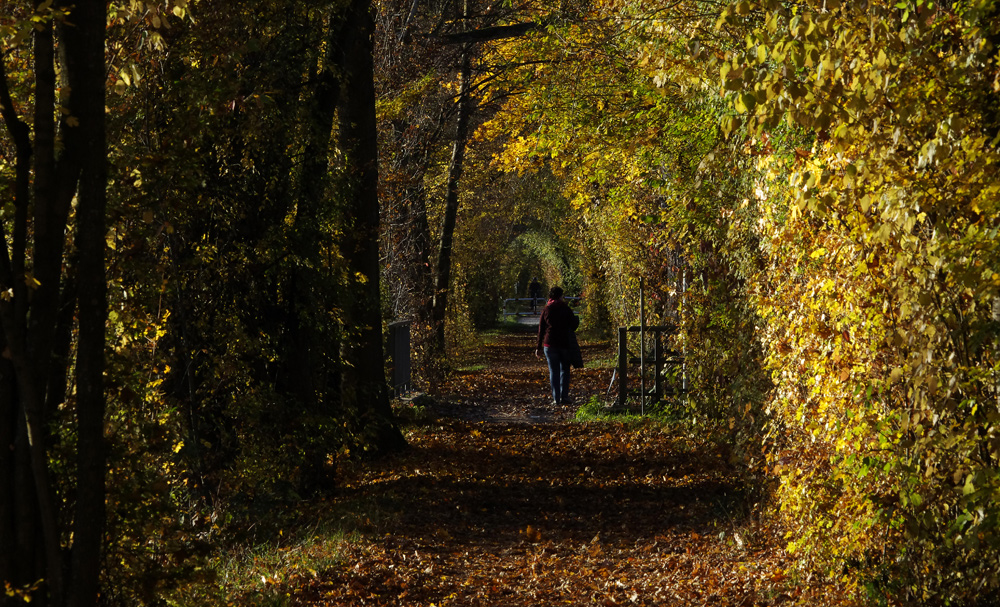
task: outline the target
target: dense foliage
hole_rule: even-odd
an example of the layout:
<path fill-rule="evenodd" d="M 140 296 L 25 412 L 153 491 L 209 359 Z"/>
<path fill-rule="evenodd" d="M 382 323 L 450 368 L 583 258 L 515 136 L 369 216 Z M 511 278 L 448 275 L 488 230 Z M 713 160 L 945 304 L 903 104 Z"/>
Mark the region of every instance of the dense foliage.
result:
<path fill-rule="evenodd" d="M 185 0 L 146 2 L 114 2 L 95 19 L 88 11 L 105 3 L 6 3 L 1 14 L 4 133 L 0 171 L 6 251 L 3 344 L 11 354 L 3 370 L 3 440 L 17 456 L 0 460 L 0 536 L 3 540 L 0 574 L 9 587 L 0 603 L 91 604 L 103 562 L 102 600 L 108 604 L 160 603 L 171 588 L 212 578 L 201 559 L 227 533 L 252 525 L 253 516 L 277 502 L 333 489 L 333 459 L 339 452 L 383 453 L 402 447 L 402 437 L 392 420 L 383 366 L 377 240 L 374 83 L 370 42 L 374 24 L 366 3 L 252 2 L 236 10 Z M 78 36 L 100 34 L 97 57 L 83 53 Z M 95 192 L 107 195 L 107 211 L 90 202 Z M 20 373 L 22 348 L 37 362 Z"/>
<path fill-rule="evenodd" d="M 997 282 L 997 5 L 991 2 L 826 3 L 737 2 L 718 11 L 703 3 L 675 3 L 662 7 L 621 2 L 593 3 L 591 19 L 550 30 L 545 50 L 524 44 L 517 51 L 550 59 L 524 73 L 535 82 L 492 127 L 510 139 L 499 165 L 510 172 L 545 167 L 563 178 L 564 190 L 598 249 L 601 268 L 626 288 L 612 296 L 615 320 L 634 323 L 635 279 L 644 275 L 665 302 L 673 290 L 670 252 L 678 251 L 690 287 L 678 311 L 692 371 L 691 413 L 721 422 L 751 467 L 772 477 L 791 553 L 799 555 L 803 574 L 823 574 L 873 600 L 962 604 L 996 591 L 999 549 L 996 539 L 998 475 L 996 318 Z"/>
<path fill-rule="evenodd" d="M 767 125 L 784 121 L 814 135 L 797 156 L 776 154 L 760 161 L 761 206 L 771 288 L 755 298 L 768 327 L 769 363 L 777 382 L 771 408 L 786 430 L 773 444 L 783 484 L 778 496 L 797 522 L 789 526 L 792 545 L 833 570 L 857 571 L 870 592 L 932 602 L 963 602 L 996 589 L 1000 549 L 996 532 L 998 478 L 997 347 L 997 139 L 1000 129 L 997 113 L 998 8 L 995 3 L 959 2 L 953 4 L 805 6 L 793 11 L 779 5 L 752 7 L 737 5 L 721 22 L 755 21 L 745 48 L 720 70 L 751 137 L 765 138 Z M 899 548 L 886 550 L 887 539 Z"/>
<path fill-rule="evenodd" d="M 212 579 L 203 556 L 274 503 L 324 492 L 336 484 L 335 458 L 389 452 L 403 445 L 389 408 L 382 355 L 384 321 L 413 320 L 417 381 L 432 389 L 458 348 L 495 323 L 502 298 L 523 295 L 532 276 L 585 295 L 589 329 L 637 324 L 642 281 L 648 322 L 676 326 L 671 346 L 685 353 L 691 392 L 668 403 L 670 412 L 713 434 L 756 489 L 752 499 L 780 525 L 801 579 L 823 579 L 875 603 L 965 605 L 1000 590 L 1000 359 L 1000 251 L 997 247 L 1000 147 L 1000 4 L 994 0 L 647 2 L 616 0 L 484 3 L 251 0 L 233 8 L 197 0 L 22 2 L 0 5 L 0 217 L 5 255 L 0 256 L 0 575 L 8 585 L 0 605 L 31 599 L 59 606 L 96 595 L 97 572 L 83 555 L 104 554 L 103 600 L 109 604 L 158 603 L 171 588 Z"/>

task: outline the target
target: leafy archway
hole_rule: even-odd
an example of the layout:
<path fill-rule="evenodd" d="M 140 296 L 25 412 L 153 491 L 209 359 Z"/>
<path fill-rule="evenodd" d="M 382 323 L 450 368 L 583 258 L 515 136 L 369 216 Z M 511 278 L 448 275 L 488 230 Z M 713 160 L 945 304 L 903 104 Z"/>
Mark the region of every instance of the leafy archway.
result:
<path fill-rule="evenodd" d="M 517 284 L 526 286 L 531 279 L 537 277 L 543 287 L 561 286 L 567 294 L 578 295 L 583 287 L 583 278 L 580 267 L 579 251 L 575 250 L 555 233 L 550 231 L 530 230 L 519 236 L 508 249 L 508 258 L 514 265 Z"/>

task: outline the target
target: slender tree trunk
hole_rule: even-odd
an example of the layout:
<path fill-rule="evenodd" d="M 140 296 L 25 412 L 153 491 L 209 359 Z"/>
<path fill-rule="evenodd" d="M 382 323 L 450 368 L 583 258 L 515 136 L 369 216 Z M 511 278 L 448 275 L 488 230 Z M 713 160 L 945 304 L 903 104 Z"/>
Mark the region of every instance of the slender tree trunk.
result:
<path fill-rule="evenodd" d="M 17 572 L 18 547 L 16 517 L 18 495 L 15 491 L 16 487 L 17 456 L 15 430 L 18 424 L 18 414 L 16 403 L 15 381 L 12 367 L 8 360 L 0 360 L 0 548 L 0 580 L 6 580 L 16 585 L 22 580 Z M 8 603 L 5 597 L 0 596 L 0 607 Z M 6 348 L 5 340 L 0 335 L 0 348 Z"/>
<path fill-rule="evenodd" d="M 44 570 L 39 577 L 44 578 L 50 604 L 61 607 L 65 596 L 62 560 L 57 522 L 57 508 L 48 468 L 48 446 L 47 417 L 44 405 L 50 346 L 54 327 L 53 319 L 58 298 L 65 222 L 54 216 L 57 185 L 55 158 L 55 96 L 56 86 L 54 30 L 51 21 L 43 20 L 35 27 L 34 42 L 35 105 L 34 110 L 34 206 L 32 233 L 34 241 L 32 270 L 34 281 L 29 281 L 25 275 L 25 257 L 13 258 L 13 274 L 7 284 L 13 291 L 14 306 L 3 311 L 3 322 L 18 386 L 18 394 L 24 419 L 22 441 L 27 443 L 31 474 L 30 482 L 25 474 L 21 479 L 22 488 L 32 484 L 36 500 L 34 512 L 23 512 L 24 517 L 37 518 L 42 533 L 41 552 L 44 556 Z M 29 228 L 14 226 L 15 233 Z M 34 287 L 29 298 L 27 284 Z M 36 9 L 42 3 L 35 1 Z"/>
<path fill-rule="evenodd" d="M 408 150 L 408 130 L 418 128 L 408 121 L 397 121 L 392 126 L 393 146 L 400 150 L 392 170 L 397 174 L 393 178 L 383 181 L 383 210 L 388 211 L 389 217 L 383 216 L 383 224 L 389 223 L 383 237 L 385 249 L 383 254 L 387 259 L 391 270 L 387 275 L 390 281 L 398 282 L 398 291 L 393 294 L 393 307 L 396 319 L 408 318 L 423 324 L 430 319 L 432 281 L 430 244 L 431 240 L 426 208 L 427 191 L 424 183 L 428 168 L 428 153 L 414 144 L 415 151 Z"/>
<path fill-rule="evenodd" d="M 36 391 L 44 403 L 47 399 L 48 379 L 59 306 L 64 253 L 70 204 L 78 184 L 81 157 L 79 148 L 73 144 L 76 127 L 70 126 L 78 117 L 70 113 L 60 124 L 63 148 L 56 161 L 57 139 L 55 129 L 56 81 L 53 26 L 46 22 L 43 29 L 36 31 L 35 50 L 36 93 L 35 124 L 35 161 L 32 266 L 33 277 L 26 347 L 35 371 Z M 69 91 L 69 104 L 78 97 L 67 79 L 65 89 Z M 75 26 L 61 27 L 60 38 L 77 31 Z M 62 45 L 63 57 L 69 56 L 67 49 Z M 63 72 L 62 77 L 69 78 L 70 74 Z"/>
<path fill-rule="evenodd" d="M 315 52 L 312 85 L 304 112 L 304 127 L 301 136 L 306 142 L 301 170 L 297 183 L 295 215 L 296 245 L 302 258 L 318 260 L 321 254 L 324 236 L 320 218 L 326 216 L 330 200 L 328 196 L 330 144 L 337 107 L 337 81 L 332 72 L 332 56 L 336 49 L 337 15 L 330 15 L 326 30 L 328 37 L 325 53 Z M 321 310 L 334 306 L 335 302 L 322 300 L 325 295 L 312 288 L 313 282 L 302 267 L 296 266 L 292 271 L 287 290 L 288 348 L 285 354 L 286 374 L 291 381 L 290 387 L 300 400 L 310 408 L 318 404 L 318 396 L 328 385 L 326 373 L 332 372 L 323 365 L 330 353 L 335 359 L 337 351 L 336 344 L 322 343 L 308 320 L 311 310 Z M 316 28 L 323 30 L 321 22 Z"/>
<path fill-rule="evenodd" d="M 4 455 L 0 477 L 5 494 L 0 513 L 0 536 L 11 561 L 0 563 L 5 578 L 20 586 L 44 580 L 44 588 L 32 597 L 39 605 L 96 605 L 105 516 L 103 359 L 106 310 L 104 263 L 106 163 L 104 108 L 106 3 L 102 0 L 77 0 L 59 34 L 67 112 L 60 123 L 61 143 L 56 136 L 56 106 L 55 33 L 51 22 L 44 19 L 35 24 L 34 55 L 34 148 L 27 128 L 17 117 L 2 68 L 0 72 L 0 105 L 6 127 L 17 149 L 13 233 L 10 241 L 0 232 L 0 289 L 13 295 L 0 302 L 5 371 L 0 379 L 0 409 L 6 428 L 2 434 Z M 79 309 L 78 355 L 76 362 L 77 472 L 71 528 L 59 526 L 63 518 L 49 470 L 49 421 L 52 410 L 64 400 L 69 362 L 65 343 L 78 295 L 74 281 L 63 281 L 67 266 L 64 254 L 71 200 L 76 194 L 78 268 L 69 267 L 85 287 Z M 61 545 L 64 538 L 72 538 L 72 558 L 67 562 Z M 29 184 L 29 168 L 33 153 L 33 189 Z M 11 521 L 15 528 L 13 542 L 9 544 Z M 10 489 L 16 497 L 8 502 L 5 490 Z M 32 261 L 27 274 L 29 249 Z M 56 148 L 63 146 L 56 162 Z"/>
<path fill-rule="evenodd" d="M 10 306 L 0 306 L 0 315 L 7 340 L 7 347 L 14 369 L 23 418 L 19 421 L 19 432 L 15 442 L 15 450 L 20 468 L 14 472 L 17 477 L 15 482 L 19 497 L 28 498 L 23 492 L 33 487 L 35 502 L 31 504 L 20 504 L 18 525 L 30 529 L 34 528 L 35 518 L 40 521 L 44 559 L 44 575 L 49 597 L 49 604 L 60 607 L 63 603 L 65 587 L 57 521 L 57 508 L 48 468 L 47 439 L 43 401 L 36 388 L 33 370 L 27 361 L 28 357 L 24 348 L 9 337 L 16 331 Z M 19 541 L 28 553 L 34 551 L 24 544 L 33 540 L 23 534 Z M 21 562 L 26 564 L 29 560 L 19 555 Z"/>
<path fill-rule="evenodd" d="M 15 542 L 15 550 L 13 556 L 13 579 L 18 588 L 22 588 L 35 582 L 45 569 L 44 556 L 42 549 L 43 540 L 39 526 L 38 505 L 31 466 L 31 454 L 29 449 L 25 422 L 22 408 L 18 406 L 15 411 L 15 433 L 12 453 L 14 466 L 13 474 Z M 13 382 L 17 383 L 16 372 L 11 364 L 11 372 L 15 374 Z M 42 597 L 42 592 L 38 591 L 35 596 Z M 16 385 L 14 391 L 16 396 Z"/>
<path fill-rule="evenodd" d="M 25 564 L 25 551 L 33 548 L 35 543 L 34 508 L 28 507 L 33 501 L 34 492 L 30 482 L 26 442 L 18 439 L 18 430 L 24 424 L 17 392 L 15 372 L 9 357 L 0 360 L 0 548 L 0 580 L 9 581 L 16 586 L 22 586 L 30 575 L 25 569 L 33 564 L 31 557 Z M 19 117 L 10 94 L 4 61 L 0 57 L 0 114 L 16 151 L 14 196 L 15 226 L 25 224 L 30 192 L 30 177 L 32 149 L 30 129 Z M 7 288 L 12 286 L 14 271 L 7 247 L 0 248 L 0 278 Z M 25 230 L 15 228 L 13 258 L 23 259 Z M 5 332 L 0 331 L 0 350 L 9 351 Z M 9 603 L 5 595 L 0 595 L 0 606 Z M 0 225 L 0 241 L 6 243 L 7 239 Z"/>
<path fill-rule="evenodd" d="M 347 263 L 348 278 L 352 281 L 343 309 L 345 330 L 341 346 L 342 369 L 341 392 L 343 405 L 362 416 L 365 431 L 373 435 L 375 448 L 381 453 L 399 450 L 405 446 L 405 440 L 395 423 L 389 403 L 382 338 L 381 300 L 379 254 L 378 162 L 373 53 L 374 24 L 370 0 L 352 0 L 348 6 L 339 41 L 338 63 L 340 68 L 338 111 L 338 140 L 345 159 L 345 224 L 341 248 Z"/>
<path fill-rule="evenodd" d="M 16 425 L 16 415 L 14 405 L 14 397 L 9 365 L 0 361 L 0 546 L 5 547 L 0 552 L 0 579 L 15 581 L 13 566 L 16 547 L 15 540 L 14 509 L 14 429 Z M 0 597 L 0 606 L 5 605 L 5 600 Z"/>
<path fill-rule="evenodd" d="M 105 0 L 77 0 L 70 16 L 73 26 L 63 28 L 62 39 L 64 52 L 63 63 L 71 89 L 70 110 L 79 123 L 72 137 L 67 136 L 67 146 L 74 146 L 81 166 L 77 197 L 78 303 L 79 333 L 76 364 L 77 450 L 77 482 L 70 575 L 66 603 L 71 607 L 89 607 L 97 604 L 105 523 L 105 487 L 106 453 L 104 437 L 105 396 L 103 382 L 107 305 L 105 263 L 105 215 L 107 178 L 105 124 L 105 33 L 107 16 Z"/>
<path fill-rule="evenodd" d="M 445 209 L 442 221 L 440 244 L 437 258 L 432 309 L 432 321 L 434 325 L 436 348 L 443 353 L 445 348 L 445 318 L 450 287 L 452 260 L 452 248 L 459 204 L 459 183 L 463 170 L 465 152 L 467 145 L 470 117 L 472 106 L 470 94 L 471 62 L 469 49 L 465 48 L 462 54 L 461 65 L 459 103 L 455 138 L 448 172 Z"/>
<path fill-rule="evenodd" d="M 427 303 L 432 301 L 432 277 L 430 269 L 431 247 L 430 232 L 426 206 L 427 194 L 423 181 L 426 164 L 421 164 L 420 179 L 407 190 L 407 228 L 409 236 L 409 263 L 412 269 L 413 299 L 411 310 L 420 311 L 424 315 L 419 320 L 426 322 Z"/>

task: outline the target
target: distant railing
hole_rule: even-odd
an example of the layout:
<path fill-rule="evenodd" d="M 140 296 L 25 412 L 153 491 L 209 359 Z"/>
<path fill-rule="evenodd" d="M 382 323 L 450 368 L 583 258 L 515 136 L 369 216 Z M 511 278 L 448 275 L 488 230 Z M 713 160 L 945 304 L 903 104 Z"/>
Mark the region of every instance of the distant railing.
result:
<path fill-rule="evenodd" d="M 527 316 L 540 315 L 545 306 L 547 299 L 543 297 L 536 298 L 526 297 L 524 298 L 513 298 L 505 299 L 503 303 L 502 314 L 505 319 L 509 316 Z M 564 298 L 579 314 L 579 308 L 586 306 L 581 297 L 566 297 Z"/>

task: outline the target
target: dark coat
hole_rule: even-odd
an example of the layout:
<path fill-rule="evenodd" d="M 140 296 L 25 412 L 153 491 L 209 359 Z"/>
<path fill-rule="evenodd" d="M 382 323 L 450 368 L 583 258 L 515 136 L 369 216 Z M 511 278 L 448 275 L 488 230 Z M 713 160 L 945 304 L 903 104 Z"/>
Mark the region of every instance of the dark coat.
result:
<path fill-rule="evenodd" d="M 574 332 L 579 325 L 579 319 L 564 300 L 550 300 L 540 315 L 537 348 L 540 349 L 544 346 L 563 348 L 570 348 L 575 340 Z"/>

